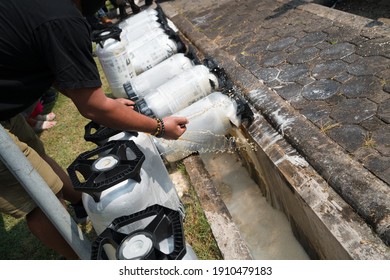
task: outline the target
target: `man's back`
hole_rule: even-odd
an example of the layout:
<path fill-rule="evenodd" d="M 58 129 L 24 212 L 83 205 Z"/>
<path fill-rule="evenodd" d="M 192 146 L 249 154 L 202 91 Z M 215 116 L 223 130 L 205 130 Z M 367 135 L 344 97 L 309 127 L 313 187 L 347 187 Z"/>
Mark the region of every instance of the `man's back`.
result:
<path fill-rule="evenodd" d="M 89 26 L 72 0 L 0 0 L 0 120 L 5 120 L 19 112 L 35 101 L 57 80 L 61 85 L 61 78 L 65 79 L 63 83 L 68 83 L 75 78 L 75 70 L 69 69 L 74 61 L 85 57 L 86 50 L 79 52 L 80 48 L 90 48 L 89 33 Z M 91 64 L 91 58 L 87 56 L 87 64 Z M 72 77 L 65 77 L 70 70 Z"/>

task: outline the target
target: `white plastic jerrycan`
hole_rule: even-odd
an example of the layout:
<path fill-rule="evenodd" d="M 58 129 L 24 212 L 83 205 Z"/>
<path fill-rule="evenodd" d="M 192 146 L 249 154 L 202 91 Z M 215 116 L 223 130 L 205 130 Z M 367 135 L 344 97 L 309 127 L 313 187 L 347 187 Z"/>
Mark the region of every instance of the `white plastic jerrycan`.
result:
<path fill-rule="evenodd" d="M 125 215 L 129 215 L 139 211 L 151 205 L 158 204 L 176 211 L 184 215 L 184 209 L 178 196 L 173 184 L 167 176 L 163 169 L 151 170 L 155 160 L 161 159 L 158 154 L 154 154 L 154 158 L 150 158 L 146 161 L 145 153 L 131 140 L 121 140 L 119 141 L 110 141 L 103 145 L 93 150 L 80 154 L 77 158 L 68 168 L 68 172 L 75 189 L 83 192 L 82 199 L 85 208 L 96 232 L 99 234 L 116 218 Z M 151 153 L 156 151 L 149 151 L 144 146 L 143 150 Z"/>
<path fill-rule="evenodd" d="M 104 72 L 113 95 L 116 97 L 126 97 L 125 90 L 124 92 L 123 84 L 127 82 L 137 74 L 131 62 L 127 48 L 126 41 L 120 39 L 121 30 L 112 28 L 95 35 L 94 41 L 98 43 L 96 50 L 96 54 Z"/>
<path fill-rule="evenodd" d="M 184 109 L 177 112 L 174 115 L 186 117 L 189 121 L 186 132 L 177 140 L 173 141 L 158 138 L 154 138 L 157 148 L 165 159 L 169 162 L 174 162 L 182 159 L 194 153 L 212 152 L 224 150 L 230 148 L 231 143 L 227 136 L 233 127 L 241 126 L 242 116 L 247 117 L 247 104 L 242 99 L 232 98 L 220 92 L 214 92 L 209 95 L 194 103 Z"/>

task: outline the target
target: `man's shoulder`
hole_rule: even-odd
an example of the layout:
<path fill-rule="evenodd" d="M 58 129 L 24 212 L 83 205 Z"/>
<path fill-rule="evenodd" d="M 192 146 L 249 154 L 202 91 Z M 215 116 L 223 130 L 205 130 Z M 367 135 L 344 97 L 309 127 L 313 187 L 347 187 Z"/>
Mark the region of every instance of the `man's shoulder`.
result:
<path fill-rule="evenodd" d="M 72 0 L 14 0 L 12 1 L 2 1 L 0 5 L 0 17 L 12 22 L 17 26 L 18 24 L 33 29 L 43 23 L 57 19 L 74 18 L 83 18 L 80 12 L 75 5 Z"/>

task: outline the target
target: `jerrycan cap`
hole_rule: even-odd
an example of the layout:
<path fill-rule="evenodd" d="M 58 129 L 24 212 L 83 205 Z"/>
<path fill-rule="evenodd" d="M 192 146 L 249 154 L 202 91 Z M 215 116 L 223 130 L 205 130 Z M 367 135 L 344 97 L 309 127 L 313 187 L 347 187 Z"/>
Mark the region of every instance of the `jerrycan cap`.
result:
<path fill-rule="evenodd" d="M 123 240 L 118 250 L 118 259 L 129 260 L 139 260 L 144 258 L 149 255 L 153 247 L 153 242 L 152 237 L 145 233 L 136 233 L 136 234 L 127 238 Z"/>
<path fill-rule="evenodd" d="M 170 34 L 170 38 L 175 41 L 177 48 L 177 52 L 180 53 L 186 53 L 187 51 L 187 47 L 185 43 L 182 40 L 178 34 L 173 31 Z"/>
<path fill-rule="evenodd" d="M 202 64 L 202 63 L 196 53 L 196 51 L 194 47 L 190 45 L 188 46 L 188 50 L 186 54 L 184 55 L 187 56 L 192 62 L 193 60 L 194 65 L 198 65 Z"/>
<path fill-rule="evenodd" d="M 167 24 L 167 17 L 162 8 L 160 4 L 158 2 L 156 5 L 156 8 L 154 9 L 159 22 L 162 23 Z"/>
<path fill-rule="evenodd" d="M 97 171 L 107 171 L 113 169 L 119 163 L 119 159 L 114 155 L 109 155 L 101 158 L 99 158 L 93 163 L 92 168 Z"/>
<path fill-rule="evenodd" d="M 233 87 L 223 93 L 227 95 L 231 98 L 231 99 L 235 101 L 237 105 L 237 111 L 236 115 L 241 117 L 241 119 L 246 121 L 248 126 L 252 124 L 254 119 L 254 114 L 248 103 L 241 94 L 236 91 Z"/>
<path fill-rule="evenodd" d="M 210 82 L 213 88 L 213 89 L 230 87 L 231 83 L 225 70 L 221 67 L 218 64 L 214 59 L 209 58 L 205 58 L 203 61 L 203 65 L 204 65 L 210 69 L 210 73 L 214 75 L 215 77 L 215 81 L 214 81 L 210 79 Z"/>
<path fill-rule="evenodd" d="M 161 27 L 164 31 L 166 35 L 167 34 L 169 38 L 170 39 L 175 42 L 176 48 L 178 53 L 186 53 L 187 51 L 187 47 L 186 45 L 178 34 L 166 23 L 164 25 L 163 23 Z"/>

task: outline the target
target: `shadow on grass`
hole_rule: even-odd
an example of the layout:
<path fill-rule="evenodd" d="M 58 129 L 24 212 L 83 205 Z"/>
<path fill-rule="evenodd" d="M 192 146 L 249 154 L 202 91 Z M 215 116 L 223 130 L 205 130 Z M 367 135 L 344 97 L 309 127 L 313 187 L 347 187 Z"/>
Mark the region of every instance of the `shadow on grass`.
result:
<path fill-rule="evenodd" d="M 62 256 L 57 253 L 53 250 L 47 247 L 41 242 L 29 231 L 25 219 L 16 219 L 3 213 L 0 217 L 0 260 L 57 260 L 62 259 Z M 90 222 L 83 225 L 79 225 L 86 237 L 91 241 L 97 237 Z"/>
<path fill-rule="evenodd" d="M 0 217 L 0 260 L 53 260 L 60 259 L 60 256 L 54 251 L 46 247 L 34 236 L 32 235 L 27 226 L 25 219 L 15 219 L 8 215 L 2 214 Z"/>

